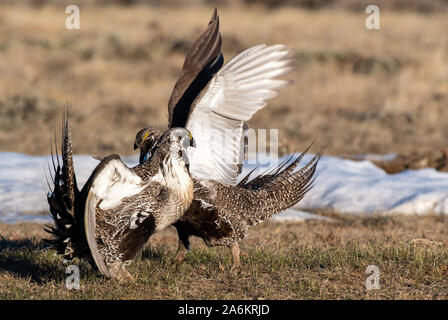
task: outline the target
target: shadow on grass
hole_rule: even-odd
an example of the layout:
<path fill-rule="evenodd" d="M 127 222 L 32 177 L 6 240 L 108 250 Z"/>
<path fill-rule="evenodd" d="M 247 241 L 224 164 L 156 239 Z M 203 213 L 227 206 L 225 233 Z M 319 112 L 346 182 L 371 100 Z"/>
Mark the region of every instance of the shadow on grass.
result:
<path fill-rule="evenodd" d="M 10 249 L 16 250 L 23 249 L 38 250 L 42 250 L 48 247 L 43 241 L 38 241 L 30 239 L 11 240 L 3 237 L 4 236 L 0 235 L 0 254 L 3 250 Z"/>
<path fill-rule="evenodd" d="M 159 264 L 163 264 L 166 260 L 167 259 L 166 254 L 163 250 L 153 247 L 149 247 L 151 248 L 145 248 L 141 253 L 141 260 L 150 260 Z"/>
<path fill-rule="evenodd" d="M 43 284 L 54 280 L 61 281 L 65 276 L 64 271 L 57 262 L 50 258 L 52 254 L 47 244 L 42 241 L 39 241 L 30 239 L 12 240 L 4 238 L 0 234 L 0 271 L 5 271 L 15 275 L 15 276 L 30 280 L 38 284 Z"/>

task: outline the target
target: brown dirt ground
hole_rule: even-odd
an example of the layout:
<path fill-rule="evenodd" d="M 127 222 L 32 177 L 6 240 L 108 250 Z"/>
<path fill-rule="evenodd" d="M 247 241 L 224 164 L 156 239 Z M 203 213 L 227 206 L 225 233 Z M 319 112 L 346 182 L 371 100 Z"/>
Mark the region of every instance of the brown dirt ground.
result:
<path fill-rule="evenodd" d="M 257 128 L 280 128 L 281 153 L 303 150 L 314 138 L 327 145 L 326 154 L 347 155 L 365 153 L 389 153 L 406 154 L 446 148 L 448 140 L 448 119 L 446 112 L 448 97 L 448 36 L 440 30 L 448 30 L 448 21 L 443 13 L 426 14 L 381 10 L 381 30 L 369 31 L 364 26 L 365 13 L 335 9 L 311 11 L 295 8 L 266 9 L 261 6 L 227 6 L 220 9 L 223 49 L 226 60 L 247 47 L 261 43 L 284 43 L 297 51 L 299 69 L 292 77 L 297 84 L 286 89 L 250 121 L 251 126 Z M 196 6 L 182 8 L 182 15 L 174 7 L 122 6 L 86 6 L 82 8 L 81 30 L 69 31 L 64 28 L 64 7 L 49 5 L 39 7 L 2 5 L 0 11 L 0 142 L 0 151 L 14 151 L 35 154 L 49 154 L 49 140 L 59 128 L 63 105 L 69 103 L 73 106 L 74 152 L 101 155 L 112 153 L 131 154 L 135 132 L 143 126 L 166 127 L 167 116 L 166 105 L 172 88 L 181 67 L 186 50 L 209 19 L 212 7 Z"/>
<path fill-rule="evenodd" d="M 130 270 L 137 280 L 135 285 L 122 285 L 104 279 L 84 263 L 77 261 L 82 273 L 81 291 L 65 290 L 65 265 L 42 243 L 43 231 L 38 224 L 0 225 L 0 299 L 68 299 L 73 298 L 124 299 L 185 299 L 446 299 L 448 290 L 447 218 L 435 216 L 417 217 L 342 217 L 334 213 L 321 212 L 338 220 L 334 223 L 315 221 L 290 224 L 266 223 L 252 229 L 249 237 L 241 243 L 243 268 L 239 274 L 230 273 L 230 256 L 226 248 L 208 248 L 197 238 L 184 265 L 177 269 L 170 266 L 176 245 L 176 237 L 172 228 L 157 234 Z M 441 31 L 448 30 L 447 14 L 430 9 L 424 14 L 413 11 L 381 10 L 381 30 L 369 31 L 364 27 L 365 13 L 331 8 L 313 11 L 296 8 L 267 9 L 263 6 L 230 5 L 220 9 L 223 49 L 226 60 L 251 45 L 284 43 L 297 51 L 299 69 L 292 77 L 297 83 L 284 91 L 250 121 L 251 127 L 280 129 L 281 153 L 303 150 L 314 139 L 327 146 L 325 153 L 350 157 L 354 154 L 399 154 L 395 162 L 377 163 L 390 173 L 428 166 L 446 171 L 448 124 L 446 113 L 448 98 L 448 35 Z M 72 104 L 74 152 L 101 155 L 112 153 L 131 154 L 135 132 L 143 126 L 166 127 L 167 116 L 166 105 L 188 47 L 209 19 L 212 8 L 200 5 L 183 7 L 181 16 L 177 7 L 121 6 L 115 4 L 102 7 L 95 5 L 82 7 L 81 31 L 69 31 L 64 28 L 65 12 L 63 7 L 39 1 L 40 6 L 0 5 L 0 150 L 48 155 L 50 140 L 59 129 L 64 104 Z M 381 290 L 365 291 L 366 267 L 372 264 L 379 266 L 381 274 Z M 417 7 L 420 0 L 412 0 Z"/>
<path fill-rule="evenodd" d="M 310 221 L 302 223 L 264 223 L 252 229 L 248 237 L 241 242 L 242 254 L 242 267 L 238 274 L 230 271 L 231 261 L 228 248 L 207 248 L 200 239 L 194 238 L 185 263 L 176 269 L 170 264 L 175 252 L 177 237 L 174 230 L 170 228 L 157 234 L 152 238 L 140 258 L 129 269 L 136 279 L 135 284 L 120 284 L 103 278 L 86 264 L 75 260 L 74 264 L 81 267 L 81 290 L 70 291 L 65 288 L 65 267 L 61 258 L 56 256 L 42 244 L 41 238 L 45 236 L 40 225 L 34 224 L 0 225 L 0 298 L 5 299 L 218 299 L 448 299 L 448 239 L 446 234 L 448 218 L 440 216 L 357 217 L 341 216 L 330 212 L 319 212 L 336 220 L 336 222 Z M 377 265 L 380 271 L 380 289 L 367 291 L 365 285 L 367 276 L 365 272 L 368 265 Z"/>
<path fill-rule="evenodd" d="M 424 152 L 413 152 L 409 154 L 399 155 L 389 160 L 381 160 L 369 159 L 369 155 L 350 157 L 346 157 L 354 160 L 368 160 L 370 161 L 390 174 L 398 173 L 408 169 L 412 170 L 416 170 L 424 168 L 432 168 L 442 172 L 448 172 L 448 149 L 442 149 L 440 150 L 432 150 Z"/>

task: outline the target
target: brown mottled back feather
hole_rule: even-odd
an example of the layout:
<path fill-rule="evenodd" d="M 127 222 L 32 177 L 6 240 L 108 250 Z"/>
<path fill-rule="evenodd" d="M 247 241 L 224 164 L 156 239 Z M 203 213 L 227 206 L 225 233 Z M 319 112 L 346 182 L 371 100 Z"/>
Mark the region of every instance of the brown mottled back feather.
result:
<path fill-rule="evenodd" d="M 249 228 L 289 208 L 299 202 L 310 189 L 314 180 L 314 176 L 321 153 L 317 154 L 308 164 L 299 170 L 295 171 L 304 155 L 303 153 L 285 168 L 285 163 L 279 165 L 272 174 L 265 176 L 259 176 L 247 183 L 247 176 L 243 179 L 244 183 L 237 186 L 222 185 L 214 181 L 196 182 L 195 195 L 195 203 L 179 221 L 183 221 L 183 225 L 199 225 L 192 234 L 200 234 L 210 246 L 228 245 L 244 238 L 247 234 Z M 202 208 L 208 210 L 209 214 L 208 218 L 213 220 L 219 231 L 226 230 L 228 232 L 219 232 L 215 230 L 207 230 L 208 223 L 198 219 L 202 216 L 193 211 Z M 215 233 L 212 237 L 207 235 Z"/>

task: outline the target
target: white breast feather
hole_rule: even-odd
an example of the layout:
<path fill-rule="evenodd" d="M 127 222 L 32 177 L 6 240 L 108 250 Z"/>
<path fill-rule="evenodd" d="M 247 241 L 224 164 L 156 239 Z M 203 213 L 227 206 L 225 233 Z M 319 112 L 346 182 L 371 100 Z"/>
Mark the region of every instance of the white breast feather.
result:
<path fill-rule="evenodd" d="M 119 160 L 112 160 L 96 177 L 92 186 L 92 190 L 96 198 L 101 199 L 100 209 L 105 210 L 113 208 L 120 204 L 123 198 L 132 196 L 142 191 L 146 186 L 142 181 L 140 177 L 135 174 Z"/>

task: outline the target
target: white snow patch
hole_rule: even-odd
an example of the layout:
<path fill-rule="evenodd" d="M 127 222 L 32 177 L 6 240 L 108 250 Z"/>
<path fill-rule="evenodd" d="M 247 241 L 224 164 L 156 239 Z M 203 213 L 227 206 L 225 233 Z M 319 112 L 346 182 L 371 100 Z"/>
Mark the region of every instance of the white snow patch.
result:
<path fill-rule="evenodd" d="M 297 206 L 275 217 L 276 220 L 287 221 L 320 217 L 306 212 L 296 210 L 334 209 L 342 213 L 359 214 L 384 213 L 389 214 L 425 214 L 429 213 L 448 214 L 448 173 L 437 172 L 433 169 L 408 170 L 398 174 L 389 175 L 368 161 L 355 161 L 327 156 L 323 156 L 320 161 L 317 170 L 317 178 L 312 189 Z M 45 178 L 51 158 L 47 156 L 31 156 L 15 153 L 5 152 L 0 154 L 0 222 L 12 223 L 22 221 L 50 221 L 49 216 L 30 214 L 26 213 L 48 212 L 48 205 L 46 199 L 46 193 L 48 189 Z M 90 156 L 80 155 L 74 157 L 74 164 L 79 188 L 81 188 L 98 162 Z M 138 163 L 138 156 L 122 158 L 130 167 Z M 255 167 L 253 164 L 246 163 L 243 169 L 243 175 Z M 306 155 L 301 163 L 305 164 L 311 159 L 313 155 Z M 264 166 L 257 170 L 254 174 L 268 168 Z"/>
<path fill-rule="evenodd" d="M 45 176 L 47 176 L 52 187 L 52 183 L 48 167 L 50 166 L 51 174 L 55 174 L 54 173 L 50 156 L 31 156 L 18 153 L 6 152 L 0 152 L 0 222 L 12 223 L 28 221 L 39 222 L 48 222 L 52 219 L 47 215 L 37 215 L 36 213 L 49 211 L 46 195 L 49 190 Z M 79 189 L 81 189 L 93 170 L 99 162 L 91 156 L 83 155 L 74 156 L 74 165 Z M 138 162 L 138 156 L 132 157 L 124 157 L 123 161 L 129 165 L 136 165 Z"/>
<path fill-rule="evenodd" d="M 295 208 L 290 208 L 281 213 L 274 216 L 271 219 L 278 222 L 303 222 L 303 221 L 312 219 L 317 220 L 334 221 L 336 220 L 326 217 L 322 216 L 301 210 L 293 209 Z"/>
<path fill-rule="evenodd" d="M 355 160 L 359 160 L 378 161 L 389 161 L 393 160 L 398 156 L 395 154 L 378 155 L 374 154 L 356 154 L 358 155 L 354 155 L 353 158 Z"/>
<path fill-rule="evenodd" d="M 356 161 L 327 156 L 323 156 L 319 162 L 317 169 L 317 177 L 311 190 L 294 208 L 303 210 L 320 209 L 334 209 L 342 213 L 359 214 L 370 214 L 374 213 L 383 214 L 425 214 L 429 213 L 448 214 L 448 173 L 439 172 L 434 169 L 407 170 L 397 174 L 388 174 L 369 161 Z M 256 166 L 248 165 L 243 168 L 243 174 L 247 173 Z M 302 161 L 303 165 L 312 159 L 312 155 L 306 155 Z M 253 173 L 261 172 L 268 167 L 258 169 Z"/>

